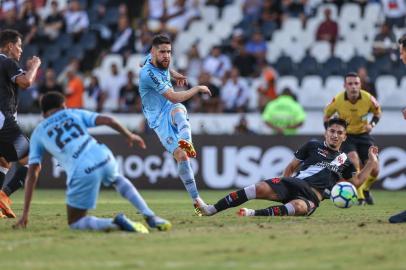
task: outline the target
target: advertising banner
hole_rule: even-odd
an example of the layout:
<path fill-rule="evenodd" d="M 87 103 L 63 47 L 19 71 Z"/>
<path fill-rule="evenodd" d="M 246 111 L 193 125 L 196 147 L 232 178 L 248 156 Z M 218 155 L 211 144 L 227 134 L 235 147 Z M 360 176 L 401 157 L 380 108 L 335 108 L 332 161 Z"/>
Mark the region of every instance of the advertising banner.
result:
<path fill-rule="evenodd" d="M 321 135 L 311 136 L 277 136 L 243 135 L 233 136 L 215 135 L 194 136 L 194 144 L 198 155 L 196 159 L 192 159 L 192 166 L 194 170 L 197 183 L 200 189 L 222 189 L 241 188 L 259 181 L 281 175 L 282 171 L 292 158 L 295 150 L 311 138 L 322 139 Z M 124 138 L 118 135 L 101 135 L 95 137 L 101 142 L 110 147 L 117 158 L 121 172 L 133 182 L 140 189 L 183 189 L 183 185 L 177 174 L 177 164 L 171 154 L 167 153 L 154 135 L 144 137 L 148 148 L 144 150 L 135 147 L 129 148 Z M 380 149 L 379 159 L 381 163 L 379 180 L 373 187 L 390 190 L 406 189 L 406 166 L 405 137 L 396 135 L 379 135 L 374 137 Z M 50 159 L 48 155 L 43 162 L 43 168 L 40 179 L 39 187 L 46 188 L 63 188 L 65 184 L 65 174 L 62 167 L 58 165 L 56 160 Z"/>

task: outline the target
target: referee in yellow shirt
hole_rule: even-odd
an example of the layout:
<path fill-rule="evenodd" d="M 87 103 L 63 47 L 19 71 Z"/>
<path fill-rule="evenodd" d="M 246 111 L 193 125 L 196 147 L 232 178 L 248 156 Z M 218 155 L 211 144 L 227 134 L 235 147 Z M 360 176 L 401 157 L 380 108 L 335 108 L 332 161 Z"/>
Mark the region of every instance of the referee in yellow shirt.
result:
<path fill-rule="evenodd" d="M 371 130 L 375 127 L 379 120 L 381 115 L 381 107 L 375 98 L 367 92 L 361 89 L 361 81 L 359 76 L 355 73 L 349 73 L 344 77 L 344 86 L 345 90 L 336 95 L 330 104 L 324 109 L 324 120 L 325 124 L 336 113 L 338 117 L 346 120 L 348 124 L 347 131 L 347 139 L 343 144 L 341 150 L 346 153 L 354 165 L 359 171 L 368 159 L 368 150 L 371 145 L 374 145 L 374 139 L 370 134 Z M 377 178 L 379 173 L 379 165 L 372 171 L 369 178 L 358 189 L 358 196 L 360 205 L 366 203 L 371 205 L 375 203 L 370 193 L 370 188 Z M 368 121 L 368 114 L 373 114 L 372 120 Z"/>

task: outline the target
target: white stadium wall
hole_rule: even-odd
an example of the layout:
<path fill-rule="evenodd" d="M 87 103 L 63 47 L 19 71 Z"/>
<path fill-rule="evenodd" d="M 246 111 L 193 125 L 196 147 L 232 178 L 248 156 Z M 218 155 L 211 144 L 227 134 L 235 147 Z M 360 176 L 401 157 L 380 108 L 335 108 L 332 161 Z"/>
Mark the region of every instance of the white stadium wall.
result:
<path fill-rule="evenodd" d="M 233 134 L 235 125 L 237 124 L 241 116 L 238 114 L 190 114 L 189 116 L 192 127 L 193 134 Z M 390 135 L 399 134 L 406 134 L 406 122 L 403 118 L 400 110 L 384 110 L 380 121 L 373 131 L 373 134 Z M 324 118 L 321 110 L 315 111 L 307 111 L 307 117 L 305 123 L 298 131 L 298 135 L 317 134 L 322 134 L 324 130 L 322 119 Z M 263 122 L 259 113 L 247 113 L 246 115 L 248 122 L 249 128 L 258 134 L 272 134 L 271 130 Z M 115 114 L 115 116 L 131 130 L 138 131 L 143 124 L 144 119 L 141 114 Z M 41 115 L 19 115 L 18 119 L 24 131 L 29 132 L 36 126 L 41 119 Z M 108 128 L 99 127 L 92 130 L 94 134 L 111 134 L 115 132 Z"/>

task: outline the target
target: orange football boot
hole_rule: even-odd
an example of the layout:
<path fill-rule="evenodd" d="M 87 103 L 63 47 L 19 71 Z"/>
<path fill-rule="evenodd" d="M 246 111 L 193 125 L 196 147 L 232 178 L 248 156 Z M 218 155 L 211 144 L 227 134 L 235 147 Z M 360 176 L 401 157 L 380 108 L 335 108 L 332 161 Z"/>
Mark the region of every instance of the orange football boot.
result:
<path fill-rule="evenodd" d="M 10 206 L 11 206 L 12 202 L 10 198 L 2 191 L 0 191 L 0 208 L 3 214 L 7 216 L 9 218 L 16 218 L 16 216 Z"/>

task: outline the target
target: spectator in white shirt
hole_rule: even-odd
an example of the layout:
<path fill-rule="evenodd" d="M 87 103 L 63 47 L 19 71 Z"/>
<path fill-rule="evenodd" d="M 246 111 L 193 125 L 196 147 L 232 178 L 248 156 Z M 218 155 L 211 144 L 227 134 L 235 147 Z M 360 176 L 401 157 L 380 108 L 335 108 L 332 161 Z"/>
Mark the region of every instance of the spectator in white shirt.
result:
<path fill-rule="evenodd" d="M 135 52 L 135 37 L 134 32 L 130 25 L 129 24 L 129 20 L 127 16 L 125 15 L 120 15 L 118 22 L 118 27 L 117 31 L 113 35 L 113 44 L 111 48 L 111 52 L 113 53 L 120 54 L 126 58 L 130 55 Z"/>
<path fill-rule="evenodd" d="M 119 106 L 119 101 L 120 91 L 121 87 L 125 85 L 127 81 L 125 77 L 120 73 L 116 64 L 112 64 L 110 69 L 111 73 L 107 75 L 107 74 L 101 78 L 102 88 L 103 92 L 106 97 L 104 108 L 108 111 L 114 111 L 118 110 Z"/>
<path fill-rule="evenodd" d="M 228 56 L 227 56 L 223 54 L 222 55 L 221 48 L 217 46 L 215 46 L 212 50 L 210 55 L 206 58 L 203 64 L 203 70 L 209 73 L 213 77 L 218 79 L 222 79 L 226 72 L 230 71 L 231 67 L 231 62 Z"/>
<path fill-rule="evenodd" d="M 89 25 L 89 19 L 87 13 L 81 9 L 80 2 L 77 0 L 73 0 L 69 3 L 69 7 L 68 11 L 66 11 L 65 15 L 66 29 L 67 33 L 73 34 L 75 38 L 80 37 L 80 34 L 84 32 L 88 29 Z"/>
<path fill-rule="evenodd" d="M 381 0 L 382 7 L 385 18 L 385 21 L 389 26 L 391 28 L 394 26 L 401 28 L 405 27 L 406 9 L 406 5 L 404 0 Z"/>
<path fill-rule="evenodd" d="M 247 112 L 247 108 L 251 94 L 250 88 L 247 83 L 243 78 L 239 76 L 239 72 L 237 68 L 233 67 L 230 73 L 230 78 L 226 82 L 224 86 L 221 90 L 221 100 L 223 104 L 224 112 Z"/>
<path fill-rule="evenodd" d="M 162 21 L 165 14 L 166 5 L 166 1 L 164 0 L 146 0 L 143 9 L 143 16 L 147 21 L 148 29 L 153 32 L 158 32 L 163 28 Z"/>

